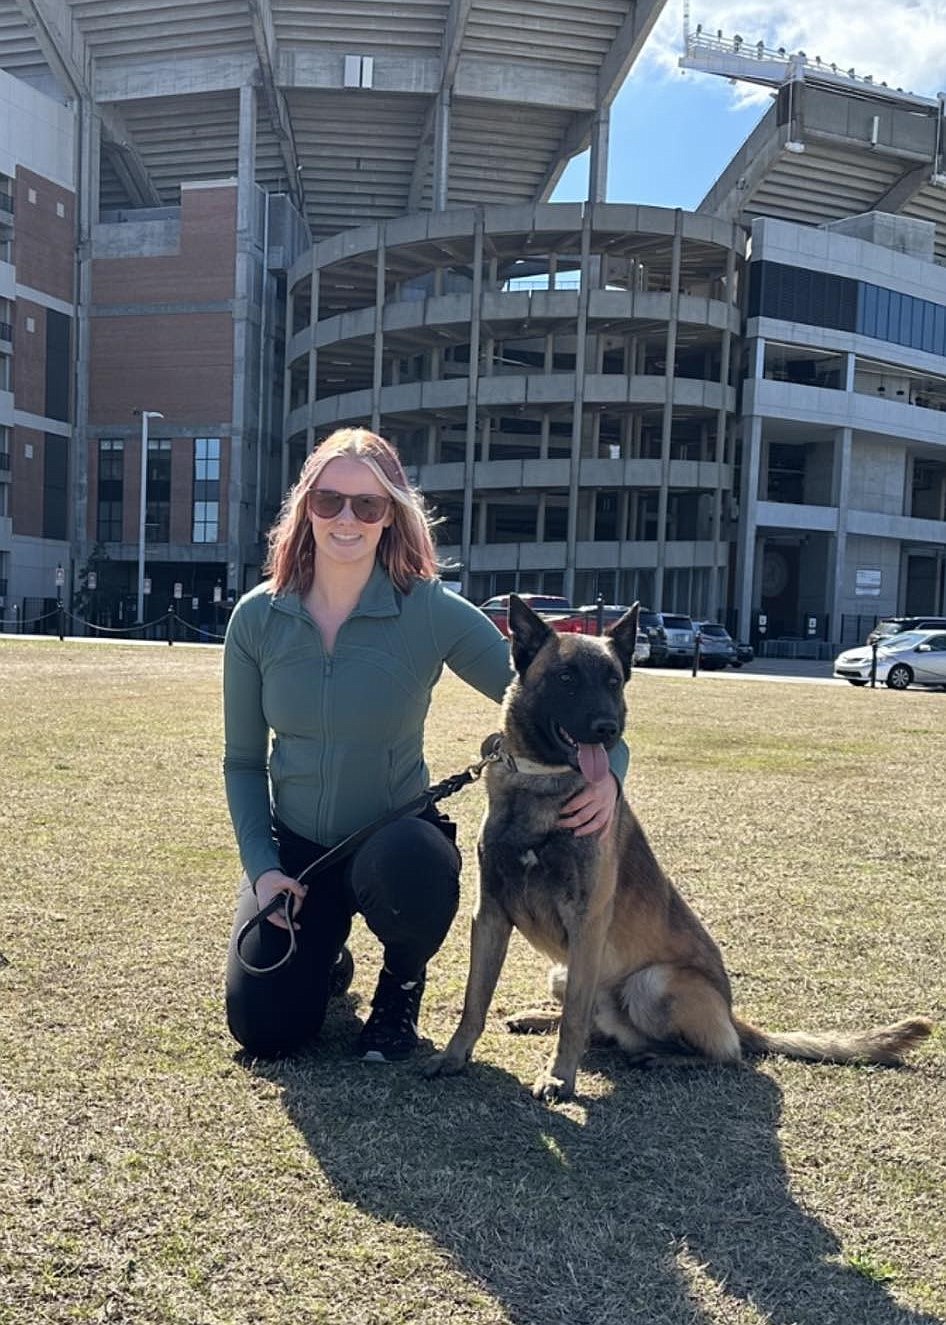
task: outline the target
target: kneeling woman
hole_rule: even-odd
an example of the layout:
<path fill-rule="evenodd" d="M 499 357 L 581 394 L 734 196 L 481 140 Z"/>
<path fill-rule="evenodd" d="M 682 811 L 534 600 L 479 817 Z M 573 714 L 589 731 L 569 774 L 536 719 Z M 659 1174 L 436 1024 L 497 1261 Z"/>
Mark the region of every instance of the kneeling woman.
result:
<path fill-rule="evenodd" d="M 289 1053 L 317 1038 L 330 995 L 350 979 L 350 959 L 344 947 L 356 911 L 383 945 L 383 962 L 368 1019 L 359 1035 L 358 1054 L 369 1061 L 406 1058 L 418 1042 L 417 1023 L 427 964 L 443 943 L 458 907 L 460 860 L 453 823 L 436 811 L 397 820 L 372 835 L 354 852 L 304 884 L 296 876 L 338 842 L 421 793 L 429 785 L 422 740 L 432 689 L 445 666 L 498 703 L 511 678 L 508 642 L 479 609 L 441 585 L 424 500 L 411 488 L 395 450 L 382 438 L 361 428 L 336 431 L 310 455 L 271 532 L 266 581 L 240 599 L 229 623 L 224 652 L 225 786 L 246 880 L 240 894 L 228 961 L 226 999 L 230 1032 L 250 1053 L 265 1057 Z M 291 960 L 266 974 L 251 974 L 236 957 L 236 937 L 243 925 L 280 893 L 289 893 L 297 948 Z M 576 795 L 563 811 L 562 826 L 580 833 L 601 832 L 611 820 L 618 787 L 608 778 Z M 276 965 L 287 948 L 286 917 L 278 910 L 251 931 L 241 950 L 248 966 L 262 969 Z M 613 766 L 619 779 L 627 767 L 624 746 L 615 751 Z"/>

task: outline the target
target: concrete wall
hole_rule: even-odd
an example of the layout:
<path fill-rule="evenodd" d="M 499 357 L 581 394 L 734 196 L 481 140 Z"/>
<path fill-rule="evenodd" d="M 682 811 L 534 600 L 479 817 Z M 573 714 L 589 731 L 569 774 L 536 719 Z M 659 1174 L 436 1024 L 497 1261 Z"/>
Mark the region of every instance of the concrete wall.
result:
<path fill-rule="evenodd" d="M 14 177 L 18 163 L 54 183 L 67 189 L 74 189 L 75 114 L 72 108 L 38 91 L 17 78 L 0 70 L 0 172 Z"/>
<path fill-rule="evenodd" d="M 848 505 L 852 509 L 891 515 L 902 515 L 904 511 L 904 490 L 906 471 L 906 452 L 904 446 L 896 442 L 884 443 L 855 439 L 852 444 L 852 458 Z"/>

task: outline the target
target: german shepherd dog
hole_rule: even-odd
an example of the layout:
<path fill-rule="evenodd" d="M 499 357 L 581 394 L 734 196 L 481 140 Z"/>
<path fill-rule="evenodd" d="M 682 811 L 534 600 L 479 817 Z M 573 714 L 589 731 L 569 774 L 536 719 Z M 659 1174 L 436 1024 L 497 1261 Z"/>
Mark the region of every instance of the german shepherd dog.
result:
<path fill-rule="evenodd" d="M 427 1076 L 462 1070 L 482 1032 L 514 925 L 538 951 L 564 966 L 552 971 L 552 992 L 562 1005 L 560 1013 L 527 1012 L 507 1023 L 513 1031 L 559 1031 L 555 1051 L 532 1092 L 548 1101 L 570 1096 L 590 1031 L 620 1046 L 640 1065 L 702 1061 L 733 1064 L 746 1055 L 778 1054 L 818 1062 L 899 1064 L 905 1051 L 931 1033 L 933 1023 L 920 1017 L 856 1035 L 764 1032 L 733 1015 L 729 980 L 717 945 L 661 868 L 629 803 L 620 795 L 611 826 L 605 833 L 579 836 L 557 824 L 561 807 L 583 784 L 610 776 L 606 752 L 619 740 L 626 721 L 624 687 L 630 676 L 640 605 L 636 604 L 600 638 L 556 633 L 515 595 L 510 595 L 509 618 L 515 676 L 504 701 L 497 759 L 486 771 L 488 806 L 479 836 L 480 888 L 472 925 L 471 959 L 462 1018 L 446 1048 L 426 1063 Z"/>

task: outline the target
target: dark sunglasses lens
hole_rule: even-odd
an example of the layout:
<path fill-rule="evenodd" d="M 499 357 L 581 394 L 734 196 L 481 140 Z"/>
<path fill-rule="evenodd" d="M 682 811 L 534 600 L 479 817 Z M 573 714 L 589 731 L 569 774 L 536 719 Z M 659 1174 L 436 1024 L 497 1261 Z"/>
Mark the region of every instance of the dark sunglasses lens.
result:
<path fill-rule="evenodd" d="M 384 518 L 388 508 L 388 497 L 371 494 L 362 494 L 350 496 L 326 489 L 320 490 L 316 489 L 311 494 L 311 508 L 319 518 L 332 519 L 339 515 L 345 505 L 346 501 L 350 501 L 353 514 L 362 523 L 375 523 Z"/>
<path fill-rule="evenodd" d="M 358 520 L 365 523 L 375 523 L 381 520 L 387 511 L 388 501 L 387 497 L 365 494 L 352 497 L 352 511 Z"/>
<path fill-rule="evenodd" d="M 319 518 L 330 519 L 338 515 L 344 506 L 344 498 L 341 494 L 328 490 L 316 490 L 311 493 L 311 505 L 314 512 Z"/>

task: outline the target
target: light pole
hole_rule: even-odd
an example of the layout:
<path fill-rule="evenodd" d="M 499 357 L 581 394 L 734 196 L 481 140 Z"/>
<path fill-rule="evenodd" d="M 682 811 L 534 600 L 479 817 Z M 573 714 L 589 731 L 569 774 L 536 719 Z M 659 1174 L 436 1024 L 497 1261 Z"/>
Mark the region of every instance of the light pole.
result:
<path fill-rule="evenodd" d="M 161 419 L 165 416 L 158 411 L 141 410 L 141 448 L 140 471 L 139 516 L 137 599 L 137 623 L 143 623 L 144 576 L 145 566 L 145 542 L 147 487 L 147 470 L 149 419 L 154 418 Z"/>

